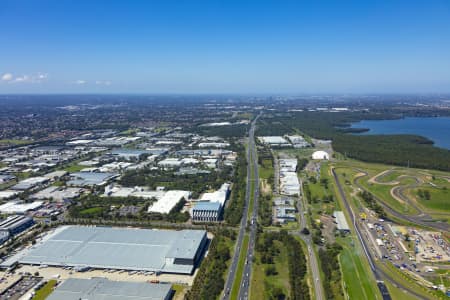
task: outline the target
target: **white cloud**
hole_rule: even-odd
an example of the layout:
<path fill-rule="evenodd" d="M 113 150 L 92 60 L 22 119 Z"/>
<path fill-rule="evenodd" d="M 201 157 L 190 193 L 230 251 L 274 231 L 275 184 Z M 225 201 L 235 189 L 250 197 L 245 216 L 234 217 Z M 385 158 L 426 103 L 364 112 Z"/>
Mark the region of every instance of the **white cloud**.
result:
<path fill-rule="evenodd" d="M 107 86 L 111 85 L 111 81 L 105 80 L 107 81 L 98 80 L 94 83 L 96 83 L 96 85 L 103 85 Z"/>
<path fill-rule="evenodd" d="M 29 76 L 28 75 L 25 75 L 17 77 L 13 80 L 16 82 L 27 82 L 31 80 Z"/>
<path fill-rule="evenodd" d="M 79 85 L 83 85 L 87 83 L 87 81 L 83 80 L 77 80 L 76 79 L 75 84 Z"/>
<path fill-rule="evenodd" d="M 2 75 L 1 80 L 4 81 L 11 81 L 13 78 L 13 74 L 9 73 L 6 73 Z"/>
<path fill-rule="evenodd" d="M 26 74 L 19 76 L 14 77 L 12 73 L 6 73 L 2 75 L 1 80 L 6 82 L 13 83 L 40 83 L 47 80 L 48 76 L 48 74 L 38 72 L 40 73 L 30 74 Z"/>

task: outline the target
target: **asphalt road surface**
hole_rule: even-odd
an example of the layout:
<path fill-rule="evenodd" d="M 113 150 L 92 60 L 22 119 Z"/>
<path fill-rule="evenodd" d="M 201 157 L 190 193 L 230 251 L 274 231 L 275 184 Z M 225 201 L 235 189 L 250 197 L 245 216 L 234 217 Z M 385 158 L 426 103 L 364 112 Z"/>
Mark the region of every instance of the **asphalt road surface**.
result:
<path fill-rule="evenodd" d="M 243 214 L 237 239 L 236 247 L 225 285 L 223 299 L 229 299 L 236 275 L 237 268 L 241 251 L 246 251 L 246 257 L 244 271 L 240 285 L 238 299 L 248 299 L 250 281 L 252 260 L 255 242 L 256 232 L 257 206 L 257 200 L 259 196 L 259 182 L 258 167 L 257 154 L 254 136 L 255 129 L 255 125 L 259 116 L 252 122 L 249 132 L 247 154 L 247 162 L 249 162 L 247 168 L 247 176 L 245 202 Z M 248 212 L 250 201 L 252 173 L 253 173 L 255 182 L 254 186 L 253 207 L 250 218 L 250 232 L 248 248 L 246 249 L 242 249 L 242 245 L 248 221 Z M 249 164 L 251 160 L 254 164 Z"/>

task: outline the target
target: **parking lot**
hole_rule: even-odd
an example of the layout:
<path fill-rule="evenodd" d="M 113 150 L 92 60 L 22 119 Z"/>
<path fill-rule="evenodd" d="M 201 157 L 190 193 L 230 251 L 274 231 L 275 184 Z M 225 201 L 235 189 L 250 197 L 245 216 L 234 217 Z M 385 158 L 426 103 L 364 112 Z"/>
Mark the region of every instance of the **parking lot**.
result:
<path fill-rule="evenodd" d="M 31 289 L 36 286 L 39 282 L 41 282 L 43 278 L 42 277 L 26 276 L 20 276 L 20 279 L 13 285 L 5 291 L 0 295 L 0 300 L 5 300 L 7 299 L 12 300 L 16 300 L 20 298 L 24 295 Z"/>
<path fill-rule="evenodd" d="M 161 275 L 154 274 L 150 275 L 149 273 L 141 272 L 131 272 L 115 270 L 96 270 L 92 269 L 84 272 L 78 272 L 68 268 L 46 267 L 23 265 L 15 270 L 15 273 L 28 272 L 32 274 L 39 271 L 39 276 L 43 277 L 45 280 L 56 279 L 64 280 L 68 278 L 82 278 L 86 279 L 94 277 L 102 277 L 117 281 L 132 281 L 143 282 L 147 281 L 160 282 L 165 282 L 181 284 L 192 285 L 193 281 L 195 277 L 195 273 L 192 275 L 166 274 L 159 274 Z"/>

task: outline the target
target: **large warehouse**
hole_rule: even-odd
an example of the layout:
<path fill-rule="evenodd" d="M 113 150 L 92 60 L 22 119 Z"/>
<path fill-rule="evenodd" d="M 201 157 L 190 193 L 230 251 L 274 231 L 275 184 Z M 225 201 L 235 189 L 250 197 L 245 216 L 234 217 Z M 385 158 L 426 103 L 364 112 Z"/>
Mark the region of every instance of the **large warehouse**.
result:
<path fill-rule="evenodd" d="M 3 268 L 16 263 L 55 266 L 88 267 L 102 269 L 110 269 L 163 272 L 170 273 L 191 274 L 202 258 L 207 242 L 206 231 L 202 230 L 161 230 L 83 226 L 63 226 L 56 229 L 31 248 L 26 249 L 2 263 Z"/>
<path fill-rule="evenodd" d="M 70 278 L 57 287 L 47 299 L 50 300 L 78 300 L 82 299 L 97 300 L 120 300 L 124 299 L 131 300 L 167 300 L 171 298 L 173 293 L 170 284 L 157 284 L 138 282 L 128 282 L 110 281 L 105 278 L 79 279 Z"/>

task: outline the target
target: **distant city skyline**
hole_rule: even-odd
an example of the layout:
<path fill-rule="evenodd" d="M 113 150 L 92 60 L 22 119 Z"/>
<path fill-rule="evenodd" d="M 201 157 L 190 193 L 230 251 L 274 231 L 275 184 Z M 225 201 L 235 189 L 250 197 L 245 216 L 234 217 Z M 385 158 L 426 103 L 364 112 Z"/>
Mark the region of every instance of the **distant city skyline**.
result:
<path fill-rule="evenodd" d="M 3 29 L 0 40 L 0 94 L 19 93 L 165 93 L 173 94 L 190 93 L 230 94 L 249 93 L 273 94 L 320 93 L 450 93 L 450 2 L 445 0 L 415 1 L 235 1 L 175 1 L 171 0 L 137 1 L 71 1 L 63 0 L 23 1 L 5 0 L 0 5 L 0 25 Z"/>

